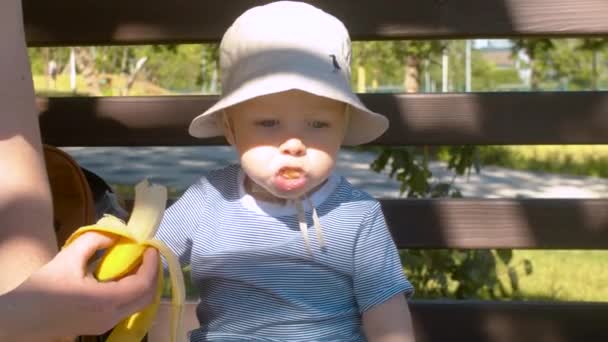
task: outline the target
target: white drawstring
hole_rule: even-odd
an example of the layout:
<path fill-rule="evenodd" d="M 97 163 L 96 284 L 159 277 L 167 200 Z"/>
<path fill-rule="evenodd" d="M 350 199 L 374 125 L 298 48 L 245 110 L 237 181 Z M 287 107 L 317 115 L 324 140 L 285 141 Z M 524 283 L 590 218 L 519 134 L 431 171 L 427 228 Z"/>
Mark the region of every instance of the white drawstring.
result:
<path fill-rule="evenodd" d="M 312 254 L 308 233 L 308 225 L 306 220 L 305 211 L 302 202 L 302 198 L 298 198 L 294 200 L 288 200 L 286 201 L 294 203 L 296 207 L 299 226 L 308 254 Z M 309 197 L 304 195 L 304 200 L 306 200 L 308 206 L 310 206 L 312 210 L 312 215 L 313 225 L 315 230 L 318 243 L 321 249 L 324 249 L 326 245 L 325 244 L 322 228 L 319 217 L 317 211 Z M 250 194 L 255 194 L 257 192 L 258 188 L 255 183 L 251 182 L 251 186 L 249 190 Z M 248 178 L 245 181 L 245 187 L 247 187 Z M 261 193 L 265 193 L 264 191 L 258 191 Z"/>
<path fill-rule="evenodd" d="M 305 197 L 309 206 L 312 208 L 312 217 L 317 237 L 317 239 L 321 248 L 325 248 L 325 244 L 322 229 L 320 222 L 320 220 L 317 214 L 316 208 L 313 205 L 309 197 Z"/>
<path fill-rule="evenodd" d="M 303 207 L 300 199 L 296 199 L 295 201 L 295 205 L 296 205 L 299 224 L 300 230 L 304 240 L 305 246 L 307 250 L 308 254 L 312 254 L 308 235 L 308 229 Z"/>
<path fill-rule="evenodd" d="M 298 218 L 300 230 L 308 253 L 312 255 L 312 252 L 308 235 L 308 225 L 305 216 L 305 212 L 302 203 L 301 199 L 296 199 L 295 202 Z M 322 229 L 318 215 L 316 209 L 313 205 L 309 198 L 305 196 L 307 203 L 312 209 L 312 216 L 313 224 L 315 229 L 318 242 L 321 248 L 325 248 L 325 244 Z"/>

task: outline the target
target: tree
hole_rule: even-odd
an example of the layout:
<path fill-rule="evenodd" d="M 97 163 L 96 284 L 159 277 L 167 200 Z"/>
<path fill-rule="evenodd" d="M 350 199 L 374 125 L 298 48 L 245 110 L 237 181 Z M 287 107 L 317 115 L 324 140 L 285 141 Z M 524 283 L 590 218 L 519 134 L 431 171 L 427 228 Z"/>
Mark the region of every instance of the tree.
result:
<path fill-rule="evenodd" d="M 395 52 L 402 58 L 404 56 L 406 60 L 405 67 L 404 88 L 407 93 L 414 93 L 420 91 L 421 82 L 419 76 L 422 72 L 423 65 L 429 65 L 423 61 L 430 61 L 434 58 L 442 53 L 444 49 L 449 49 L 449 46 L 447 42 L 439 41 L 410 41 L 406 43 L 398 46 Z"/>
<path fill-rule="evenodd" d="M 545 76 L 545 81 L 549 81 L 559 83 L 561 89 L 578 90 L 599 90 L 602 72 L 600 60 L 601 53 L 607 51 L 608 43 L 608 39 L 603 38 L 587 38 L 585 39 L 560 39 L 553 40 L 553 47 L 546 57 L 545 63 L 548 67 Z"/>
<path fill-rule="evenodd" d="M 102 92 L 100 86 L 100 79 L 98 70 L 96 64 L 95 48 L 91 47 L 75 47 L 74 50 L 76 60 L 76 64 L 78 69 L 82 75 L 85 81 L 89 94 L 95 96 L 101 96 Z"/>
<path fill-rule="evenodd" d="M 197 83 L 201 83 L 201 92 L 214 94 L 219 92 L 218 84 L 219 74 L 219 68 L 218 64 L 219 56 L 219 44 L 207 44 L 202 46 L 201 55 L 201 73 Z"/>
<path fill-rule="evenodd" d="M 352 73 L 352 84 L 355 89 L 359 88 L 360 77 L 366 78 L 361 86 L 362 87 L 376 92 L 378 83 L 392 87 L 399 86 L 403 81 L 403 76 L 399 71 L 402 66 L 401 62 L 398 57 L 394 52 L 398 43 L 393 41 L 388 42 L 372 41 L 367 42 L 353 42 L 352 53 L 352 62 L 351 67 L 355 72 Z M 371 77 L 367 76 L 371 73 Z"/>
<path fill-rule="evenodd" d="M 554 44 L 552 40 L 547 38 L 528 38 L 524 39 L 518 39 L 512 40 L 513 44 L 512 52 L 515 58 L 517 58 L 520 51 L 527 55 L 529 67 L 531 71 L 530 80 L 530 90 L 535 91 L 539 90 L 541 81 L 545 74 L 548 68 L 547 62 L 549 59 L 549 54 L 554 48 Z"/>
<path fill-rule="evenodd" d="M 592 57 L 591 83 L 591 90 L 599 90 L 598 84 L 599 76 L 598 64 L 598 60 L 599 52 L 604 49 L 608 47 L 608 38 L 586 38 L 581 40 L 580 44 L 577 47 L 577 49 L 591 53 Z"/>

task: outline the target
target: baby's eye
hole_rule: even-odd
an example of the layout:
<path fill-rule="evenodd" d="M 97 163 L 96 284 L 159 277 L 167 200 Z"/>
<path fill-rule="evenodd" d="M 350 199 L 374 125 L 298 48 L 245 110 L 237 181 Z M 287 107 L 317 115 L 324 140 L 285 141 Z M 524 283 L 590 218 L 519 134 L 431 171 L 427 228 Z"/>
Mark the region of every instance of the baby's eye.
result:
<path fill-rule="evenodd" d="M 279 124 L 279 120 L 273 119 L 265 119 L 263 120 L 254 121 L 256 126 L 267 127 L 273 127 Z"/>
<path fill-rule="evenodd" d="M 329 127 L 329 123 L 327 122 L 316 120 L 309 122 L 309 125 L 314 128 L 322 128 Z"/>

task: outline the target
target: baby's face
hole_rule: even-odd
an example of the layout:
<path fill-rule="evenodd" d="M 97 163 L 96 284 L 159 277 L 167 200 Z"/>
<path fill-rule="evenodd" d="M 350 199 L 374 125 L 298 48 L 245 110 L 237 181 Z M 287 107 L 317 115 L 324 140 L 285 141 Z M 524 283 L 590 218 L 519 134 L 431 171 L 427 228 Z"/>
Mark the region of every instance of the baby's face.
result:
<path fill-rule="evenodd" d="M 346 123 L 344 103 L 312 95 L 301 91 L 294 90 L 285 92 L 259 97 L 234 106 L 227 111 L 229 123 L 226 134 L 228 139 L 237 149 L 242 167 L 251 180 L 276 197 L 287 199 L 295 199 L 307 193 L 325 181 L 335 167 L 335 160 L 345 133 Z"/>

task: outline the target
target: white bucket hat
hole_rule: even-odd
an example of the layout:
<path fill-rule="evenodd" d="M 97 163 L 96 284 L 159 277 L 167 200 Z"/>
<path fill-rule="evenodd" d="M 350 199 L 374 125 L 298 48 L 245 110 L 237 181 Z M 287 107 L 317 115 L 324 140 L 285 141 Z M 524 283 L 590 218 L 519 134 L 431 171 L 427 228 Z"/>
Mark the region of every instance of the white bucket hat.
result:
<path fill-rule="evenodd" d="M 350 122 L 343 145 L 357 145 L 372 141 L 385 132 L 388 127 L 388 120 L 382 115 L 370 111 L 353 92 L 350 85 L 351 44 L 349 34 L 343 23 L 333 16 L 308 4 L 300 2 L 281 1 L 250 9 L 241 15 L 226 32 L 222 39 L 219 52 L 223 94 L 218 102 L 191 122 L 188 132 L 194 137 L 205 138 L 223 135 L 223 128 L 215 116 L 226 108 L 256 97 L 296 89 L 345 103 L 349 106 Z"/>

